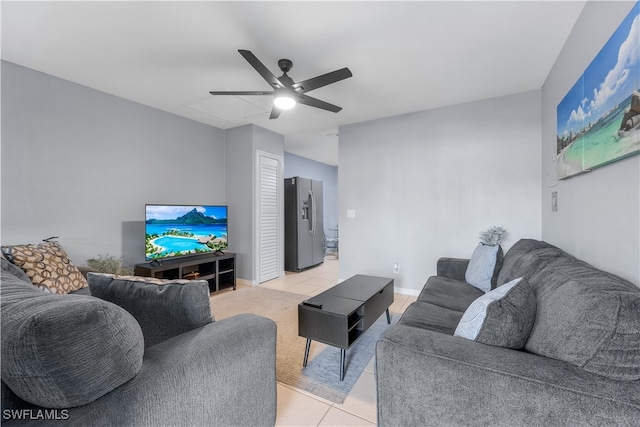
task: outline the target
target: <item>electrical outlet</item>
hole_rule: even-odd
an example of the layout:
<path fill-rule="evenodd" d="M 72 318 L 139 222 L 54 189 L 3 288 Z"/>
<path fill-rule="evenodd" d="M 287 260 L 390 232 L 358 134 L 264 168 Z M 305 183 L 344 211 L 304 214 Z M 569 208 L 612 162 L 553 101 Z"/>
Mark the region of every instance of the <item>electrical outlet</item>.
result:
<path fill-rule="evenodd" d="M 399 267 L 399 262 L 395 261 L 397 262 L 394 262 L 393 269 L 394 269 L 394 273 L 397 274 L 399 273 L 400 265 Z"/>

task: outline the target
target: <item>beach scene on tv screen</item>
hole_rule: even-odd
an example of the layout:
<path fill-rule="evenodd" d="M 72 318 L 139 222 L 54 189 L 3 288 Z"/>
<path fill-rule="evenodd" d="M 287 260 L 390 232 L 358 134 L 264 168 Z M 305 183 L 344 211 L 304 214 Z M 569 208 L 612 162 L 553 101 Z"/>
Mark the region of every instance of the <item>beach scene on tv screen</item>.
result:
<path fill-rule="evenodd" d="M 227 206 L 188 206 L 146 205 L 145 229 L 146 237 L 145 254 L 147 260 L 153 260 L 170 257 L 218 251 L 223 251 L 227 249 Z"/>

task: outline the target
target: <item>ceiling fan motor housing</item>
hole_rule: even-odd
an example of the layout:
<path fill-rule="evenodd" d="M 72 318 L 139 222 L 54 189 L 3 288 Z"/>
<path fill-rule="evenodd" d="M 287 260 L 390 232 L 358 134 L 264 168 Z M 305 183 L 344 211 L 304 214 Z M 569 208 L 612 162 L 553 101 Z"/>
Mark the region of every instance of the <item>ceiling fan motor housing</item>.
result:
<path fill-rule="evenodd" d="M 278 65 L 281 70 L 285 73 L 286 73 L 291 69 L 293 64 L 291 60 L 287 59 L 282 59 L 278 60 Z"/>

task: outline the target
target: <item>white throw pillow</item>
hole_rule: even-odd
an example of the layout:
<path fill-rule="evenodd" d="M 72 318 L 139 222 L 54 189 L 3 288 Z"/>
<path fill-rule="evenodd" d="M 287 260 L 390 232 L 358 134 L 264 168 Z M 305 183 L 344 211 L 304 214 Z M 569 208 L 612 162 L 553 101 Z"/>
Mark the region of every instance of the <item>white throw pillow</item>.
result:
<path fill-rule="evenodd" d="M 493 276 L 497 258 L 497 254 L 499 247 L 498 245 L 490 246 L 479 243 L 475 249 L 469 262 L 465 275 L 466 282 L 486 293 L 491 290 L 491 280 Z"/>
<path fill-rule="evenodd" d="M 509 282 L 477 298 L 467 309 L 463 315 L 453 335 L 475 341 L 485 321 L 487 314 L 488 308 L 491 304 L 504 298 L 509 292 L 513 288 L 522 281 L 522 276 Z"/>

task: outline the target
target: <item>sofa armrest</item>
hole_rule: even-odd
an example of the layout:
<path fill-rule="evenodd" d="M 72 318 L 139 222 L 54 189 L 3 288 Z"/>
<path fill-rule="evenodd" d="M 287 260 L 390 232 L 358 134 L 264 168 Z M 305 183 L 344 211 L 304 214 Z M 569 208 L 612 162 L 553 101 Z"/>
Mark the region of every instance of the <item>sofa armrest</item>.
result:
<path fill-rule="evenodd" d="M 424 425 L 632 425 L 640 418 L 640 381 L 618 381 L 592 374 L 568 363 L 524 352 L 481 344 L 458 337 L 414 327 L 398 324 L 389 328 L 376 347 L 376 361 L 378 420 L 379 426 Z"/>
<path fill-rule="evenodd" d="M 46 425 L 100 426 L 121 425 L 144 426 L 175 425 L 230 426 L 274 425 L 276 417 L 276 325 L 272 320 L 252 314 L 243 314 L 208 324 L 198 329 L 190 331 L 146 349 L 143 365 L 136 377 L 90 404 L 57 412 L 63 420 L 48 420 Z M 11 425 L 43 425 L 40 420 L 6 420 Z"/>
<path fill-rule="evenodd" d="M 467 259 L 443 257 L 438 259 L 437 264 L 437 275 L 465 282 L 465 276 L 466 270 L 470 260 Z"/>

